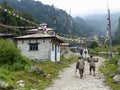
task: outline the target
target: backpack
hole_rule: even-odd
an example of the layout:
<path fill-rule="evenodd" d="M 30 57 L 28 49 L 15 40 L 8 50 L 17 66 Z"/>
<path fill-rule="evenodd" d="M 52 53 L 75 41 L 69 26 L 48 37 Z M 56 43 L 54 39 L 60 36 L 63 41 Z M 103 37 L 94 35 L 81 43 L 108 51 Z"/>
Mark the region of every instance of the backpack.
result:
<path fill-rule="evenodd" d="M 84 64 L 82 60 L 80 60 L 77 62 L 76 69 L 83 69 L 84 68 Z"/>
<path fill-rule="evenodd" d="M 90 61 L 90 66 L 95 66 L 95 61 L 96 60 L 92 59 Z"/>

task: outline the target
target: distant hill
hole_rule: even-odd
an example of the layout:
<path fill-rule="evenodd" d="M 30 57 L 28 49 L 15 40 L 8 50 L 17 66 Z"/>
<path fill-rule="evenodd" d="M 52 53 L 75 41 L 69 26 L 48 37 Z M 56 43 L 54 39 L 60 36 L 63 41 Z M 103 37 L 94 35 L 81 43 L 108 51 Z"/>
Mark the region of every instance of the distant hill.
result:
<path fill-rule="evenodd" d="M 108 25 L 107 21 L 108 23 L 107 19 L 108 15 L 106 14 L 102 14 L 104 15 L 94 15 L 86 16 L 84 20 L 90 24 L 88 25 L 91 25 L 97 33 L 97 31 L 101 31 L 102 34 L 105 35 L 107 31 L 107 23 Z M 120 12 L 116 12 L 118 13 L 111 13 L 111 28 L 112 34 L 113 36 L 116 30 L 117 30 L 118 24 L 118 20 L 120 16 Z"/>
<path fill-rule="evenodd" d="M 95 32 L 100 31 L 101 31 L 102 35 L 106 35 L 107 31 L 107 25 L 108 23 L 107 18 L 107 14 L 105 15 L 93 15 L 85 17 L 85 19 L 84 20 L 90 24 L 88 25 L 91 25 L 94 29 L 95 30 L 97 31 Z M 118 13 L 111 13 L 111 25 L 112 39 L 112 45 L 119 45 L 120 43 L 120 12 L 116 12 Z"/>
<path fill-rule="evenodd" d="M 120 45 L 120 19 L 119 17 L 118 24 L 117 30 L 116 30 L 114 35 L 113 38 L 112 43 L 113 41 L 113 45 Z"/>
<path fill-rule="evenodd" d="M 20 13 L 28 13 L 32 15 L 34 17 L 39 21 L 42 23 L 44 23 L 44 22 L 48 24 L 50 28 L 56 28 L 55 30 L 60 33 L 74 36 L 91 36 L 93 32 L 94 33 L 94 28 L 93 28 L 81 18 L 79 16 L 79 20 L 78 17 L 74 18 L 73 18 L 63 10 L 59 9 L 55 7 L 54 6 L 54 5 L 51 6 L 42 4 L 41 2 L 32 0 L 7 0 L 7 1 L 14 9 Z M 3 2 L 3 0 L 0 0 L 0 2 Z"/>
<path fill-rule="evenodd" d="M 81 34 L 82 34 L 82 36 L 89 35 L 90 34 L 91 35 L 93 35 L 95 33 L 94 28 L 91 27 L 90 24 L 85 21 L 84 19 L 81 18 L 81 17 L 76 17 L 74 18 L 74 21 L 76 25 L 75 25 L 75 27 L 77 29 L 77 28 L 81 28 L 80 30 L 81 30 Z M 86 32 L 84 30 L 86 30 Z M 82 27 L 82 28 L 81 27 Z"/>

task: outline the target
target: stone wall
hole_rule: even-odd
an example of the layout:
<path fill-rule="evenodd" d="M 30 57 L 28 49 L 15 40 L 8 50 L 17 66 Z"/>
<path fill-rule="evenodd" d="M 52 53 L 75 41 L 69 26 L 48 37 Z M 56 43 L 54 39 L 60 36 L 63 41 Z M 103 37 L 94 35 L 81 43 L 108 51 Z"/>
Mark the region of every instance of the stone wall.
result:
<path fill-rule="evenodd" d="M 22 54 L 33 60 L 37 61 L 50 60 L 50 54 L 51 46 L 50 39 L 41 39 L 37 40 L 38 44 L 39 42 L 38 46 L 38 50 L 33 50 L 35 51 L 29 50 L 29 42 L 32 41 L 30 42 L 35 42 L 37 41 L 35 40 L 31 40 L 33 39 L 29 40 L 18 40 L 17 43 L 18 49 L 19 47 L 21 51 L 22 53 Z"/>

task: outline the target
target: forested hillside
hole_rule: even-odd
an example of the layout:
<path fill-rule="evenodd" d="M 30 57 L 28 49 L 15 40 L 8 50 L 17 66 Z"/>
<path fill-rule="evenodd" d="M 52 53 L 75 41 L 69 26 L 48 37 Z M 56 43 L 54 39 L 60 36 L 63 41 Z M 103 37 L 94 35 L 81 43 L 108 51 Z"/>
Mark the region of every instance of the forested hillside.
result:
<path fill-rule="evenodd" d="M 11 27 L 11 28 L 8 26 L 30 26 L 28 25 L 33 26 L 31 23 L 26 22 L 26 21 L 21 19 L 20 17 L 27 19 L 25 20 L 30 20 L 30 21 L 38 23 L 38 21 L 37 21 L 33 18 L 34 17 L 27 13 L 17 13 L 11 6 L 6 3 L 8 2 L 2 2 L 4 3 L 0 4 L 0 26 L 1 24 L 0 29 L 0 33 L 4 33 L 11 34 L 9 33 L 19 35 L 24 34 L 25 29 L 23 27 L 23 31 L 22 28 L 20 32 L 20 29 L 14 28 L 16 27 Z M 16 13 L 16 17 L 15 15 Z M 3 26 L 4 25 L 6 26 Z"/>
<path fill-rule="evenodd" d="M 53 5 L 52 6 L 43 4 L 39 1 L 29 0 L 6 0 L 8 4 L 12 6 L 14 9 L 16 11 L 20 13 L 24 14 L 25 18 L 29 18 L 31 20 L 30 18 L 33 17 L 41 23 L 47 23 L 51 28 L 55 28 L 56 32 L 68 35 L 68 36 L 72 35 L 73 36 L 90 36 L 94 34 L 103 35 L 105 36 L 107 32 L 107 12 L 106 15 L 94 15 L 88 16 L 83 19 L 80 17 L 76 17 L 74 18 L 70 15 L 66 13 L 66 11 L 59 9 Z M 115 14 L 111 14 L 111 25 L 112 35 L 114 35 L 114 33 L 117 29 L 118 23 L 118 19 L 120 15 L 119 13 L 113 13 Z M 18 23 L 12 24 L 14 23 L 12 23 L 9 24 L 14 25 Z M 1 3 L 3 3 L 3 0 L 0 0 Z M 24 23 L 24 25 L 26 24 L 27 27 L 28 23 L 25 23 Z M 15 20 L 9 20 L 9 22 L 13 21 Z M 20 24 L 17 25 L 21 25 L 21 22 Z M 13 17 L 12 17 L 13 19 L 15 18 Z M 24 22 L 22 21 L 21 21 L 22 23 Z M 33 21 L 35 21 L 34 19 Z"/>
<path fill-rule="evenodd" d="M 53 4 L 52 6 L 42 4 L 41 2 L 32 0 L 7 0 L 7 1 L 14 9 L 20 13 L 28 13 L 32 15 L 37 20 L 42 23 L 46 23 L 49 24 L 49 27 L 54 28 L 55 28 L 56 31 L 63 34 L 68 34 L 70 37 L 70 35 L 74 36 L 78 35 L 76 36 L 89 36 L 93 33 L 95 33 L 92 27 L 90 26 L 81 18 L 79 20 L 75 18 L 72 18 L 71 15 L 67 14 L 66 11 L 56 8 Z M 4 0 L 0 0 L 1 3 Z"/>

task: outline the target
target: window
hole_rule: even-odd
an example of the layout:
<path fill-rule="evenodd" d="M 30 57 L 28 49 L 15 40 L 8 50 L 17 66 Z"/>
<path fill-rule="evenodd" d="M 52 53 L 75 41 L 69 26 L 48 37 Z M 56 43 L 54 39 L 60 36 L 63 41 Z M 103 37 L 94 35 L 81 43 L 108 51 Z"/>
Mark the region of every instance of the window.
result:
<path fill-rule="evenodd" d="M 38 44 L 30 44 L 30 49 L 28 50 L 38 50 Z"/>
<path fill-rule="evenodd" d="M 38 50 L 38 44 L 40 43 L 36 42 L 30 42 L 29 45 L 29 50 Z"/>
<path fill-rule="evenodd" d="M 41 43 L 39 42 L 38 44 L 37 39 L 36 41 L 29 41 L 28 46 L 29 44 L 29 50 L 34 51 L 38 50 L 38 45 Z"/>

